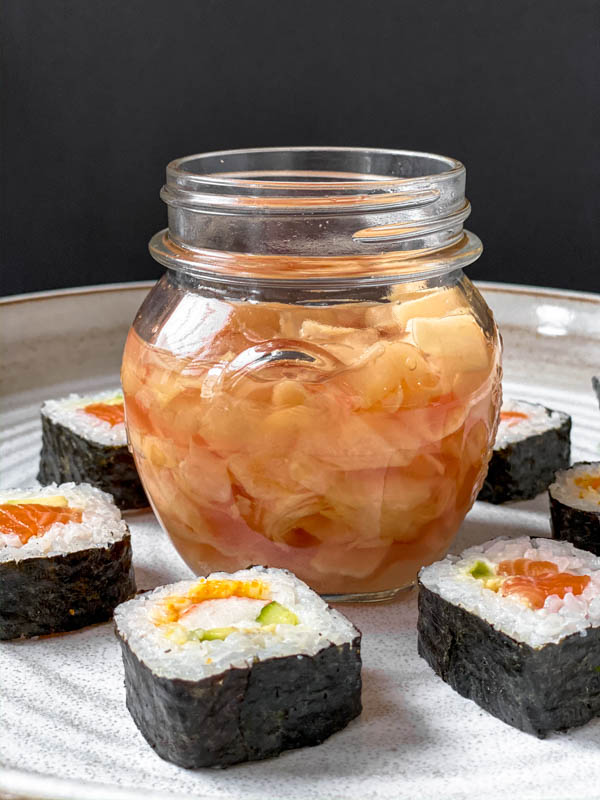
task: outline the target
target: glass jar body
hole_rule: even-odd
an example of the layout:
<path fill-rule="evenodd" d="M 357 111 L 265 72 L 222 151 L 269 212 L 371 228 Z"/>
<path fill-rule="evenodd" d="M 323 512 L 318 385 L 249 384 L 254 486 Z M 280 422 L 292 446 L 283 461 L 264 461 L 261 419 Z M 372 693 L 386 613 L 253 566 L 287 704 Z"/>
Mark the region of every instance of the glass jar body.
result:
<path fill-rule="evenodd" d="M 460 269 L 428 280 L 369 283 L 353 278 L 329 287 L 314 281 L 225 283 L 169 270 L 149 295 L 138 314 L 125 346 L 122 375 L 129 438 L 142 481 L 159 519 L 182 557 L 198 575 L 260 564 L 288 568 L 322 594 L 367 599 L 383 598 L 412 583 L 420 567 L 444 556 L 483 482 L 494 439 L 500 402 L 500 343 L 492 315 L 479 293 Z"/>

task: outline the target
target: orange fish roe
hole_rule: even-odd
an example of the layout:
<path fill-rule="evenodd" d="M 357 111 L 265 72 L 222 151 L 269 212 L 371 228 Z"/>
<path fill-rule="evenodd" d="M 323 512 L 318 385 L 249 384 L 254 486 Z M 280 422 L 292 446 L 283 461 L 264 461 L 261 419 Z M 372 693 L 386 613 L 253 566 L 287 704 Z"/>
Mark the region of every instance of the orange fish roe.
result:
<path fill-rule="evenodd" d="M 87 405 L 82 409 L 87 413 L 99 419 L 108 422 L 113 427 L 118 424 L 124 422 L 124 402 L 113 404 L 99 402 Z"/>
<path fill-rule="evenodd" d="M 34 503 L 14 504 L 0 504 L 0 533 L 7 534 L 17 534 L 22 544 L 26 544 L 30 538 L 43 535 L 54 523 L 82 522 L 82 510 L 78 508 L 62 507 Z"/>
<path fill-rule="evenodd" d="M 508 421 L 509 425 L 513 425 L 517 424 L 520 420 L 524 419 L 528 419 L 528 415 L 522 412 L 516 411 L 501 411 L 500 416 L 500 421 Z"/>
<path fill-rule="evenodd" d="M 574 479 L 574 483 L 580 488 L 585 491 L 580 493 L 580 497 L 584 497 L 584 492 L 588 490 L 600 491 L 600 475 L 591 475 L 588 474 L 584 475 L 580 475 Z"/>
<path fill-rule="evenodd" d="M 533 560 L 521 558 L 513 561 L 504 561 L 499 564 L 498 574 L 510 576 L 501 584 L 500 591 L 503 596 L 515 595 L 522 599 L 533 609 L 539 609 L 543 607 L 547 596 L 556 595 L 562 599 L 567 594 L 580 595 L 590 582 L 590 575 L 575 575 L 558 571 L 558 567 L 551 562 Z"/>
<path fill-rule="evenodd" d="M 161 600 L 153 614 L 153 621 L 157 624 L 176 623 L 183 613 L 191 606 L 206 600 L 223 599 L 231 597 L 244 597 L 252 599 L 269 599 L 269 586 L 260 580 L 245 581 L 228 579 L 202 580 L 183 595 L 173 595 Z"/>

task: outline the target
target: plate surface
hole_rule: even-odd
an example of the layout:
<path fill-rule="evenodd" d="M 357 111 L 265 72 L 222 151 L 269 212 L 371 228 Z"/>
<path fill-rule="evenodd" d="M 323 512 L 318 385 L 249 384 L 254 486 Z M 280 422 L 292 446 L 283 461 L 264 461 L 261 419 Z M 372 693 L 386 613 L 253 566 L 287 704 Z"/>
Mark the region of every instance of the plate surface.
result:
<path fill-rule="evenodd" d="M 379 606 L 346 605 L 342 609 L 363 632 L 363 714 L 321 746 L 287 753 L 276 759 L 219 770 L 185 771 L 156 757 L 138 732 L 125 708 L 121 659 L 111 623 L 40 640 L 0 643 L 0 796 L 88 800 L 182 798 L 242 798 L 246 800 L 326 800 L 396 800 L 424 798 L 590 798 L 599 796 L 593 776 L 599 773 L 600 719 L 566 734 L 556 734 L 542 741 L 506 726 L 454 692 L 432 673 L 416 652 L 416 596 L 410 591 L 401 601 Z M 0 456 L 0 486 L 29 485 L 35 478 L 40 442 L 39 407 L 41 400 L 73 391 L 105 388 L 117 383 L 121 351 L 128 326 L 151 284 L 122 285 L 8 298 L 0 303 L 0 338 L 3 353 Z M 479 284 L 499 323 L 504 339 L 504 393 L 567 411 L 573 416 L 573 460 L 600 458 L 600 410 L 590 384 L 591 375 L 600 371 L 600 296 L 495 284 Z M 453 551 L 498 535 L 549 535 L 548 500 L 542 495 L 534 500 L 502 507 L 477 503 L 463 524 Z M 189 576 L 189 570 L 178 557 L 150 513 L 129 514 L 138 586 L 144 589 Z"/>

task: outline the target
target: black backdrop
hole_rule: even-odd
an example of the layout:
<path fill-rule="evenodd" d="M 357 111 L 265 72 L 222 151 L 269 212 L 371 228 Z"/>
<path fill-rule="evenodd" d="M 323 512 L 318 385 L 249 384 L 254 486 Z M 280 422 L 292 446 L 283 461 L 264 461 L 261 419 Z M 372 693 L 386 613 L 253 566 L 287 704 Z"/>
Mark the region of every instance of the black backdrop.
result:
<path fill-rule="evenodd" d="M 166 210 L 158 198 L 165 164 L 174 157 L 206 150 L 251 146 L 314 144 L 379 146 L 429 150 L 455 156 L 467 165 L 467 194 L 474 208 L 468 226 L 482 237 L 486 251 L 469 274 L 481 279 L 600 290 L 598 99 L 600 4 L 597 0 L 504 0 L 500 2 L 423 0 L 88 0 L 3 0 L 1 7 L 4 63 L 2 87 L 2 217 L 3 239 L 0 294 L 155 277 L 161 272 L 146 252 L 149 237 L 166 223 Z"/>

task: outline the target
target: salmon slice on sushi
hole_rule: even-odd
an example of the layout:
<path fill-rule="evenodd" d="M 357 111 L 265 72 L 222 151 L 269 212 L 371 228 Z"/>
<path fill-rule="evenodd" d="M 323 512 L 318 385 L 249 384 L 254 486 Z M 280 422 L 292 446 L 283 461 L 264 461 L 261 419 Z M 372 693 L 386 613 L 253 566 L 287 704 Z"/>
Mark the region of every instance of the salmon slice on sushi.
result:
<path fill-rule="evenodd" d="M 124 663 L 127 706 L 138 728 L 159 757 L 187 768 L 218 767 L 275 756 L 288 749 L 316 745 L 343 728 L 361 712 L 361 680 L 360 633 L 344 616 L 332 609 L 304 583 L 287 570 L 255 567 L 233 573 L 214 573 L 206 578 L 164 586 L 119 606 L 115 612 L 116 632 L 121 644 Z"/>
<path fill-rule="evenodd" d="M 513 540 L 502 538 L 465 550 L 460 557 L 452 556 L 422 569 L 419 576 L 418 651 L 436 673 L 454 689 L 506 723 L 542 738 L 552 731 L 564 730 L 584 724 L 600 713 L 600 558 L 569 543 L 539 538 L 521 537 Z"/>
<path fill-rule="evenodd" d="M 6 640 L 68 631 L 110 619 L 115 606 L 133 596 L 135 592 L 130 533 L 111 497 L 90 485 L 69 483 L 34 489 L 16 489 L 0 492 L 0 639 Z"/>

